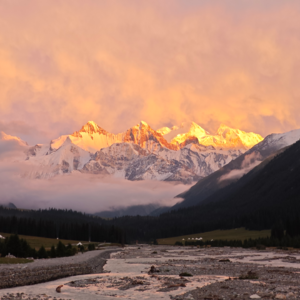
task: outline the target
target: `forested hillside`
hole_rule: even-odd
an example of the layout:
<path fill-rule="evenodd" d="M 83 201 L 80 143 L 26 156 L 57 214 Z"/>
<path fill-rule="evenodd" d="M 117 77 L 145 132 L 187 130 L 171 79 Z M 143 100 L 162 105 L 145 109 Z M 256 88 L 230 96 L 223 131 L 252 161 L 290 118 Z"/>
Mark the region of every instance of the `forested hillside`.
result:
<path fill-rule="evenodd" d="M 101 218 L 84 214 L 70 210 L 59 210 L 55 209 L 43 210 L 23 210 L 0 207 L 0 232 L 11 233 L 15 233 L 23 235 L 27 235 L 44 237 L 66 239 L 104 242 L 102 241 L 123 243 L 126 238 L 124 231 Z"/>

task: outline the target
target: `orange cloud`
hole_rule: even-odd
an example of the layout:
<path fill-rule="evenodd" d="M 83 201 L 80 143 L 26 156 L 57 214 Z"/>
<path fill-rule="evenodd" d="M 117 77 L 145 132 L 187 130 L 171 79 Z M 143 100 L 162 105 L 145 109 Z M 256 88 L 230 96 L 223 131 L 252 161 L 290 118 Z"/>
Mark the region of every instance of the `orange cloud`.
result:
<path fill-rule="evenodd" d="M 209 130 L 214 130 L 221 123 L 266 135 L 273 132 L 281 132 L 300 127 L 300 87 L 298 83 L 300 64 L 299 52 L 300 48 L 300 6 L 299 1 L 262 1 L 241 2 L 226 0 L 222 1 L 150 1 L 57 1 L 49 1 L 24 2 L 2 1 L 0 7 L 0 118 L 3 122 L 24 122 L 37 127 L 42 132 L 48 132 L 47 137 L 55 138 L 59 134 L 73 132 L 89 120 L 93 120 L 109 131 L 121 132 L 143 119 L 154 128 L 180 123 L 185 120 L 193 120 Z"/>

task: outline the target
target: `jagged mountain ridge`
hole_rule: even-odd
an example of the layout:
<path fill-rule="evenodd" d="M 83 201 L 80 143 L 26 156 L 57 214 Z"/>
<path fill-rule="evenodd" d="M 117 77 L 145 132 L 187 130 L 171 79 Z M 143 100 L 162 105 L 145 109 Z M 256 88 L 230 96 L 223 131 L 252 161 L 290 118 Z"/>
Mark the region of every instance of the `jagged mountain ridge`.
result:
<path fill-rule="evenodd" d="M 158 130 L 165 137 L 167 141 L 174 145 L 185 145 L 184 143 L 188 140 L 198 140 L 198 143 L 205 146 L 212 146 L 216 148 L 221 149 L 219 148 L 231 149 L 235 148 L 248 150 L 258 143 L 264 139 L 260 135 L 252 132 L 247 133 L 238 129 L 234 129 L 227 126 L 222 123 L 214 136 L 194 122 L 183 122 L 179 127 L 175 126 L 170 128 L 164 127 Z"/>
<path fill-rule="evenodd" d="M 218 135 L 213 136 L 193 122 L 186 133 L 182 135 L 179 142 L 169 142 L 163 135 L 169 130 L 154 130 L 145 122 L 141 122 L 122 133 L 117 134 L 109 133 L 94 122 L 90 121 L 79 130 L 70 135 L 64 135 L 52 141 L 48 144 L 39 144 L 29 148 L 27 152 L 27 165 L 33 164 L 32 172 L 27 172 L 33 177 L 35 173 L 37 178 L 46 178 L 60 174 L 69 173 L 76 171 L 95 174 L 111 175 L 132 180 L 169 180 L 190 183 L 207 176 L 225 165 L 245 152 L 251 144 L 263 138 L 253 133 L 248 134 L 238 130 L 223 126 L 224 130 Z M 173 126 L 171 131 L 176 131 L 178 127 Z M 224 142 L 220 144 L 221 135 Z"/>
<path fill-rule="evenodd" d="M 195 173 L 192 169 L 187 166 L 181 161 L 173 159 L 170 160 L 162 158 L 161 156 L 143 149 L 139 145 L 130 143 L 118 143 L 110 146 L 110 147 L 102 149 L 96 153 L 94 159 L 85 165 L 82 171 L 87 173 L 98 174 L 109 174 L 130 180 L 155 180 L 178 181 L 185 183 L 190 183 L 200 179 L 201 177 Z"/>
<path fill-rule="evenodd" d="M 50 142 L 52 151 L 58 148 L 63 144 L 67 137 L 75 144 L 87 151 L 91 152 L 95 152 L 110 146 L 115 143 L 129 142 L 140 145 L 141 147 L 153 152 L 157 151 L 161 146 L 171 150 L 178 150 L 185 146 L 187 141 L 205 146 L 212 146 L 216 149 L 239 149 L 244 148 L 246 151 L 264 139 L 259 134 L 249 133 L 223 125 L 219 128 L 216 135 L 211 135 L 197 124 L 193 122 L 183 123 L 180 127 L 174 126 L 171 128 L 165 127 L 158 130 L 152 129 L 146 122 L 142 121 L 138 124 L 130 128 L 125 132 L 116 134 L 110 133 L 105 130 L 92 121 L 90 121 L 79 130 L 70 135 L 64 135 Z"/>
<path fill-rule="evenodd" d="M 87 151 L 94 153 L 99 150 L 110 146 L 116 143 L 133 143 L 139 145 L 143 148 L 147 149 L 153 152 L 157 151 L 157 147 L 162 146 L 174 150 L 180 149 L 177 146 L 170 144 L 163 138 L 161 134 L 152 129 L 147 123 L 143 121 L 122 133 L 116 134 L 110 133 L 105 130 L 92 121 L 90 121 L 82 127 L 80 131 L 76 131 L 70 135 L 66 135 L 62 136 L 55 140 L 51 141 L 51 149 L 54 150 L 59 148 L 65 141 L 68 138 L 75 144 Z"/>

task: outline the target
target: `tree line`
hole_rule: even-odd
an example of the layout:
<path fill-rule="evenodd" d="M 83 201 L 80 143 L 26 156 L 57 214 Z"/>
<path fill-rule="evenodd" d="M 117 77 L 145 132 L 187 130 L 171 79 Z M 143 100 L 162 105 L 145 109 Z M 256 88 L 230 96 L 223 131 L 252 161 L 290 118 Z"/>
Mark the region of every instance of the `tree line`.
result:
<path fill-rule="evenodd" d="M 33 259 L 40 258 L 38 259 L 47 258 L 51 258 L 71 256 L 75 255 L 79 251 L 83 252 L 87 250 L 95 250 L 95 244 L 88 244 L 87 248 L 82 245 L 78 246 L 72 246 L 71 244 L 65 245 L 60 241 L 57 243 L 56 247 L 52 245 L 51 249 L 46 250 L 44 246 L 41 246 L 38 251 L 34 248 L 32 248 L 26 240 L 21 238 L 16 234 L 10 236 L 3 240 L 0 240 L 0 256 L 4 257 L 9 254 L 15 256 L 19 258 L 35 258 Z"/>
<path fill-rule="evenodd" d="M 186 242 L 178 241 L 174 245 L 197 246 L 201 246 L 201 247 L 210 245 L 212 247 L 224 247 L 226 246 L 231 247 L 256 248 L 263 251 L 267 247 L 275 247 L 283 249 L 290 247 L 295 248 L 300 248 L 300 236 L 291 237 L 288 235 L 284 235 L 279 239 L 273 236 L 264 238 L 251 239 L 239 240 L 224 240 L 202 241 L 184 241 Z"/>
<path fill-rule="evenodd" d="M 57 212 L 58 218 L 54 212 L 49 217 L 48 212 L 42 211 L 38 214 L 27 213 L 18 214 L 17 210 L 15 210 L 17 215 L 5 216 L 0 213 L 0 232 L 34 236 L 50 238 L 55 238 L 71 240 L 93 241 L 98 242 L 124 243 L 126 238 L 124 231 L 119 227 L 112 224 L 108 224 L 104 222 L 99 218 L 95 218 L 87 216 L 83 217 L 79 214 L 79 219 L 77 214 L 70 213 L 73 217 L 68 216 L 68 212 L 62 212 L 58 210 Z M 11 214 L 13 210 L 3 210 L 7 211 Z M 62 218 L 65 213 L 66 217 Z M 30 218 L 26 216 L 30 214 Z"/>

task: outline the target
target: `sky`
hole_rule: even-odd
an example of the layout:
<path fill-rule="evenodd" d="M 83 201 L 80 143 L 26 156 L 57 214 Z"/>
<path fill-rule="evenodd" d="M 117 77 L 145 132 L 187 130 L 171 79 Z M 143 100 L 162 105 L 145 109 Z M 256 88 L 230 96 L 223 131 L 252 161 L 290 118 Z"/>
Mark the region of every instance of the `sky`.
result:
<path fill-rule="evenodd" d="M 8 134 L 19 136 L 31 144 L 47 142 L 63 134 L 69 134 L 81 128 L 87 121 L 92 120 L 108 131 L 115 133 L 122 132 L 143 120 L 155 129 L 191 120 L 212 132 L 222 123 L 232 127 L 255 132 L 265 136 L 274 132 L 284 132 L 300 127 L 300 21 L 300 0 L 294 0 L 196 0 L 127 0 L 120 1 L 108 0 L 31 1 L 0 0 L 0 129 Z"/>

